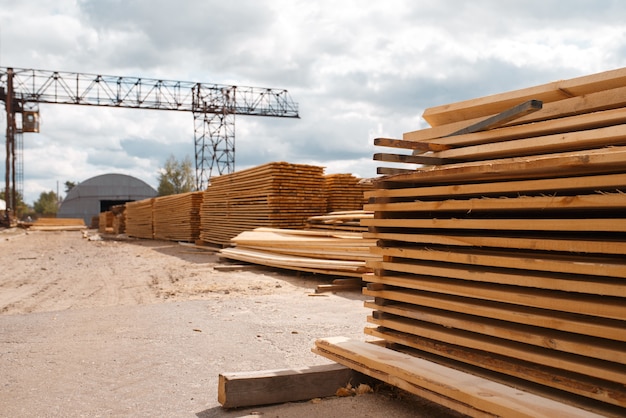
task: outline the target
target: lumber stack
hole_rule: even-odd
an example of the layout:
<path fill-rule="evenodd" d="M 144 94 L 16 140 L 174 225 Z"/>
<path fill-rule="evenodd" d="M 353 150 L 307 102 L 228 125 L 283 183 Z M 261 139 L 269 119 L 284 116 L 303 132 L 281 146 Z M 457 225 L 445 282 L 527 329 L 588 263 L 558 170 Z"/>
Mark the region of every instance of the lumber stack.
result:
<path fill-rule="evenodd" d="M 364 209 L 374 211 L 375 217 L 361 222 L 370 229 L 365 238 L 379 240 L 374 250 L 383 260 L 367 262 L 374 272 L 363 276 L 368 285 L 364 292 L 374 300 L 365 303 L 373 311 L 365 334 L 380 338 L 387 347 L 424 359 L 580 408 L 591 415 L 626 416 L 626 164 L 626 69 L 622 69 L 427 109 L 423 116 L 433 127 L 405 134 L 402 140 L 383 138 L 376 140 L 377 145 L 395 148 L 395 154 L 375 154 L 377 161 L 410 164 L 404 168 L 380 167 L 376 190 L 366 193 L 371 202 Z M 415 380 L 409 384 L 470 415 L 501 414 L 500 406 L 487 405 L 479 395 L 456 398 L 454 392 L 441 392 Z M 554 416 L 554 410 L 537 403 L 526 416 Z M 419 370 L 409 370 L 406 375 L 419 375 Z"/>
<path fill-rule="evenodd" d="M 148 239 L 154 239 L 153 226 L 153 210 L 154 198 L 153 198 L 130 202 L 125 203 L 126 208 L 125 212 L 126 216 L 126 234 L 132 237 Z"/>
<path fill-rule="evenodd" d="M 327 229 L 348 231 L 357 232 L 366 232 L 368 228 L 361 225 L 361 220 L 364 219 L 373 217 L 373 211 L 355 210 L 353 211 L 343 211 L 333 212 L 323 215 L 313 216 L 308 218 L 306 224 L 306 229 Z"/>
<path fill-rule="evenodd" d="M 256 228 L 249 231 L 245 231 L 239 234 L 230 241 L 236 245 L 232 248 L 225 248 L 220 251 L 220 255 L 225 258 L 273 267 L 307 272 L 360 278 L 363 273 L 370 271 L 366 266 L 366 261 L 379 258 L 370 252 L 370 247 L 376 243 L 374 239 L 363 239 L 362 234 L 356 232 L 266 228 Z"/>
<path fill-rule="evenodd" d="M 161 196 L 154 199 L 153 210 L 153 215 L 154 239 L 188 242 L 194 242 L 198 239 L 200 232 L 200 210 L 203 192 L 191 192 L 166 196 Z"/>
<path fill-rule="evenodd" d="M 231 239 L 244 231 L 260 227 L 281 228 L 302 228 L 308 217 L 325 213 L 326 203 L 324 192 L 323 167 L 281 162 L 273 162 L 256 167 L 212 178 L 210 186 L 204 191 L 201 209 L 201 222 L 200 241 L 227 247 Z"/>
<path fill-rule="evenodd" d="M 64 231 L 81 230 L 87 228 L 82 218 L 39 218 L 32 223 L 28 228 L 29 230 L 36 231 Z"/>
<path fill-rule="evenodd" d="M 367 179 L 360 179 L 351 174 L 329 174 L 324 177 L 325 181 L 325 188 L 327 204 L 326 212 L 351 211 L 358 210 L 362 210 L 365 202 L 364 197 L 364 192 L 373 188 L 373 183 Z"/>
<path fill-rule="evenodd" d="M 114 214 L 110 211 L 103 211 L 105 212 L 100 212 L 99 217 L 98 228 L 98 232 L 103 233 L 113 233 L 113 226 Z"/>
<path fill-rule="evenodd" d="M 111 207 L 111 211 L 114 217 L 113 219 L 112 226 L 113 234 L 119 235 L 120 234 L 124 234 L 126 230 L 126 216 L 125 211 L 126 207 L 124 203 L 120 205 L 116 205 Z"/>

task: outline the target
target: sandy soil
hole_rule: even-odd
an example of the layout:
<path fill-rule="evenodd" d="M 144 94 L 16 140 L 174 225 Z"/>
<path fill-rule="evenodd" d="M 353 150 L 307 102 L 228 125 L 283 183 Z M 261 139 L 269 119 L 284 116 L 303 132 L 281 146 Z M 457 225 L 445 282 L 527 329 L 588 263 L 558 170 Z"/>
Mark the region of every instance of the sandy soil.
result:
<path fill-rule="evenodd" d="M 17 228 L 0 230 L 0 417 L 40 416 L 87 417 L 97 416 L 240 417 L 264 415 L 274 417 L 392 417 L 458 416 L 412 396 L 388 390 L 352 398 L 337 398 L 226 411 L 217 403 L 217 380 L 219 373 L 305 367 L 330 362 L 310 352 L 316 338 L 341 335 L 365 340 L 363 329 L 367 313 L 360 292 L 314 295 L 316 284 L 328 283 L 332 278 L 257 267 L 222 272 L 215 267 L 226 265 L 214 253 L 170 242 L 127 239 L 98 239 L 93 231 L 87 239 L 82 232 L 26 232 Z"/>

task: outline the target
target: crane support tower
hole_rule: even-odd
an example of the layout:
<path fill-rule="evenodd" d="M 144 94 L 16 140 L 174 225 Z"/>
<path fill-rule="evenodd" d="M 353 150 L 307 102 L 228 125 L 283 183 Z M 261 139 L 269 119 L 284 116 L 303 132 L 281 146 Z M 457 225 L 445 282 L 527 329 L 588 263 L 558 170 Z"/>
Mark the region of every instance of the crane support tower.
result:
<path fill-rule="evenodd" d="M 215 171 L 219 175 L 233 172 L 235 167 L 235 115 L 242 115 L 289 118 L 299 118 L 298 105 L 292 101 L 287 90 L 280 89 L 141 78 L 6 67 L 0 67 L 0 101 L 4 101 L 6 110 L 6 169 L 5 173 L 7 209 L 16 207 L 16 167 L 20 167 L 17 156 L 16 137 L 23 132 L 38 132 L 39 104 L 64 104 L 192 112 L 194 121 L 194 130 L 196 185 L 197 190 L 205 189 Z"/>

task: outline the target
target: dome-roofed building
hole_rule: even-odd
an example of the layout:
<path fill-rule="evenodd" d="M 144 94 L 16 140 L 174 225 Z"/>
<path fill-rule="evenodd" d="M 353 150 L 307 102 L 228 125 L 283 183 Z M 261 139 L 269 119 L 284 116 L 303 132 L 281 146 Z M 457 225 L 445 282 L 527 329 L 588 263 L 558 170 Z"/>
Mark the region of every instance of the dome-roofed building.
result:
<path fill-rule="evenodd" d="M 62 203 L 57 213 L 58 218 L 83 218 L 86 225 L 90 225 L 92 218 L 98 216 L 101 212 L 109 210 L 113 206 L 132 201 L 137 201 L 157 196 L 157 191 L 145 182 L 132 176 L 120 174 L 105 174 L 93 177 L 80 183 L 71 189 Z"/>

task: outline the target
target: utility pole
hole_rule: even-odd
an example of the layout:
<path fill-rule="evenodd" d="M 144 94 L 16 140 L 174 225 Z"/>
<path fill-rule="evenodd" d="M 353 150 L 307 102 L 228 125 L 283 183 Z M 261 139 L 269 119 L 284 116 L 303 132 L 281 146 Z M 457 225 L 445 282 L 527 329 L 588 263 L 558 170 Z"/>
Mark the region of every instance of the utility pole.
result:
<path fill-rule="evenodd" d="M 15 131 L 16 127 L 15 118 L 14 100 L 13 77 L 13 69 L 8 67 L 7 72 L 6 90 L 4 93 L 4 98 L 6 113 L 6 156 L 5 179 L 6 188 L 5 193 L 6 209 L 3 220 L 10 226 L 12 222 L 15 209 L 16 200 L 15 179 Z"/>

